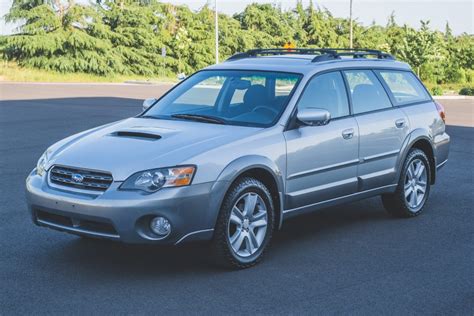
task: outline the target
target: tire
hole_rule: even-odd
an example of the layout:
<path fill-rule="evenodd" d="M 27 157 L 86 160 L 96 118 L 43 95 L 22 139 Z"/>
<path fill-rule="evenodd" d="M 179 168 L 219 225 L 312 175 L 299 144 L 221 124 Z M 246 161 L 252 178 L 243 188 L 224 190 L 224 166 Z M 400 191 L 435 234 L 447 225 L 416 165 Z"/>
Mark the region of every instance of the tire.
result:
<path fill-rule="evenodd" d="M 382 202 L 386 210 L 392 215 L 396 217 L 401 217 L 408 218 L 418 216 L 424 210 L 430 191 L 431 172 L 429 160 L 425 153 L 421 149 L 412 148 L 409 152 L 404 162 L 397 188 L 393 194 L 386 194 L 382 195 Z"/>
<path fill-rule="evenodd" d="M 251 267 L 260 262 L 264 254 L 268 248 L 273 234 L 275 214 L 270 192 L 266 186 L 258 180 L 250 177 L 244 177 L 239 179 L 234 183 L 226 194 L 219 213 L 212 242 L 213 258 L 219 265 L 235 269 L 242 269 Z"/>

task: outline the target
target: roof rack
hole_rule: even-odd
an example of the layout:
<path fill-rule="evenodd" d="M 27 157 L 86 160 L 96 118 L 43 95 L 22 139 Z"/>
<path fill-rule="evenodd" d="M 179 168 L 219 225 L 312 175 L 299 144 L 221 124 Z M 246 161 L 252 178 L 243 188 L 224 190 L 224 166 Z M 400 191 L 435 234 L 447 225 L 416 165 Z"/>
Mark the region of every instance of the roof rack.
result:
<path fill-rule="evenodd" d="M 242 53 L 235 54 L 225 61 L 230 61 L 268 55 L 291 55 L 295 54 L 306 55 L 318 55 L 312 59 L 312 62 L 318 62 L 339 59 L 344 56 L 351 56 L 354 58 L 367 58 L 367 56 L 374 56 L 378 59 L 396 60 L 393 55 L 378 50 L 366 49 L 331 48 L 292 48 L 288 49 L 284 48 L 271 48 L 267 49 L 255 49 Z"/>

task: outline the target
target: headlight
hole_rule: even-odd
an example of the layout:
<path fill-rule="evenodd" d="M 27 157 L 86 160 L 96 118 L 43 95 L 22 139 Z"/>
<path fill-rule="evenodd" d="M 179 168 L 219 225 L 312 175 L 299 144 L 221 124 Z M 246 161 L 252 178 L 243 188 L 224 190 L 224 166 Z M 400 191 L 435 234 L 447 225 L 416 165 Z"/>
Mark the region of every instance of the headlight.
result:
<path fill-rule="evenodd" d="M 51 152 L 48 148 L 39 159 L 37 163 L 37 167 L 36 167 L 38 175 L 43 176 L 46 170 L 46 166 L 49 160 L 49 157 L 51 153 Z"/>
<path fill-rule="evenodd" d="M 147 192 L 155 192 L 162 188 L 169 187 L 176 187 L 190 185 L 196 169 L 194 166 L 183 166 L 181 167 L 163 168 L 143 171 L 135 174 L 128 178 L 119 188 L 123 190 L 141 190 Z"/>

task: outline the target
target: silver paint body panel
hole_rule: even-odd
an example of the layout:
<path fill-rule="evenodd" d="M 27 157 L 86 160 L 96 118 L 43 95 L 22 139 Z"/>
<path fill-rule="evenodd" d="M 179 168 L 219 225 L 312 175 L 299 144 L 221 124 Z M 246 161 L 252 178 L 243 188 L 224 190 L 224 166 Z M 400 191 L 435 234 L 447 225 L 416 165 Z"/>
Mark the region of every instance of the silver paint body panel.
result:
<path fill-rule="evenodd" d="M 262 169 L 271 174 L 275 182 L 281 207 L 277 210 L 281 224 L 285 218 L 324 207 L 394 191 L 403 161 L 411 146 L 418 140 L 427 140 L 432 147 L 436 166 L 441 166 L 447 161 L 449 150 L 449 136 L 433 102 L 427 102 L 335 119 L 325 126 L 304 126 L 288 129 L 287 125 L 294 114 L 297 102 L 307 82 L 319 72 L 352 68 L 372 69 L 383 68 L 409 70 L 408 65 L 396 61 L 376 60 L 346 60 L 311 63 L 309 56 L 251 58 L 224 63 L 207 68 L 215 70 L 231 69 L 281 71 L 301 73 L 303 77 L 277 124 L 268 128 L 260 128 L 220 125 L 196 122 L 130 118 L 71 136 L 51 146 L 51 157 L 46 169 L 59 165 L 106 171 L 112 174 L 114 181 L 111 187 L 102 193 L 54 187 L 48 183 L 46 176 L 40 177 L 34 169 L 26 181 L 26 192 L 28 205 L 35 222 L 54 229 L 67 230 L 35 221 L 35 209 L 43 209 L 54 214 L 109 222 L 115 227 L 120 241 L 134 243 L 177 243 L 211 238 L 221 204 L 226 192 L 234 180 L 245 171 L 256 168 Z M 189 164 L 195 165 L 197 170 L 191 186 L 164 189 L 152 194 L 119 190 L 120 184 L 133 174 L 143 170 Z M 169 238 L 162 240 L 150 240 L 137 231 L 137 223 L 143 216 L 165 216 L 172 222 L 173 231 Z M 134 131 L 160 134 L 161 139 L 155 141 L 113 136 L 116 131 Z M 343 135 L 348 128 L 354 131 L 352 137 L 347 139 Z M 400 129 L 395 123 L 403 118 L 407 123 Z"/>

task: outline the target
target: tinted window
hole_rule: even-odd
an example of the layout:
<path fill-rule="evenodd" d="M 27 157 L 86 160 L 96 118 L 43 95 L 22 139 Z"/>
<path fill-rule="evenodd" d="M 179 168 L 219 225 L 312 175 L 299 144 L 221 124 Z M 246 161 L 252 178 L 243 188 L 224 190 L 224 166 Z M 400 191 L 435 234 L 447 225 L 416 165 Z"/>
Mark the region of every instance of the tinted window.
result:
<path fill-rule="evenodd" d="M 240 89 L 235 89 L 231 100 L 230 105 L 238 105 L 244 102 L 244 97 L 248 90 L 252 86 L 258 85 L 265 86 L 266 86 L 266 78 L 261 76 L 251 76 L 247 77 L 243 77 L 239 79 L 243 82 L 247 82 L 248 86 L 247 88 L 244 84 Z"/>
<path fill-rule="evenodd" d="M 276 97 L 284 97 L 288 96 L 291 92 L 298 79 L 299 78 L 284 76 L 286 77 L 277 77 L 275 80 L 275 93 Z"/>
<path fill-rule="evenodd" d="M 266 127 L 275 123 L 283 111 L 293 91 L 297 85 L 301 76 L 296 74 L 273 72 L 251 71 L 217 70 L 199 72 L 193 75 L 180 84 L 163 97 L 151 108 L 144 115 L 161 119 L 185 120 L 189 119 L 196 120 L 196 116 L 206 116 L 219 119 L 226 124 L 235 125 Z M 177 116 L 177 114 L 186 114 L 189 118 Z"/>
<path fill-rule="evenodd" d="M 348 82 L 351 93 L 353 109 L 354 114 L 362 113 L 392 107 L 391 103 L 382 85 L 372 71 L 368 70 L 351 70 L 344 72 Z"/>
<path fill-rule="evenodd" d="M 334 72 L 315 76 L 306 87 L 302 96 L 298 104 L 298 108 L 319 108 L 328 110 L 331 114 L 331 118 L 335 118 L 349 115 L 349 109 L 346 91 L 342 76 L 339 72 Z"/>
<path fill-rule="evenodd" d="M 386 83 L 394 97 L 396 105 L 400 105 L 414 102 L 425 101 L 430 99 L 428 94 L 421 84 L 417 79 L 413 73 L 404 71 L 394 71 L 384 70 L 378 72 Z"/>
<path fill-rule="evenodd" d="M 178 97 L 174 102 L 177 104 L 189 106 L 189 108 L 197 107 L 210 106 L 214 106 L 216 102 L 219 92 L 223 85 L 224 77 L 212 77 L 206 79 L 202 81 L 197 85 L 195 89 L 190 89 Z M 201 93 L 201 90 L 205 90 L 207 93 Z"/>

